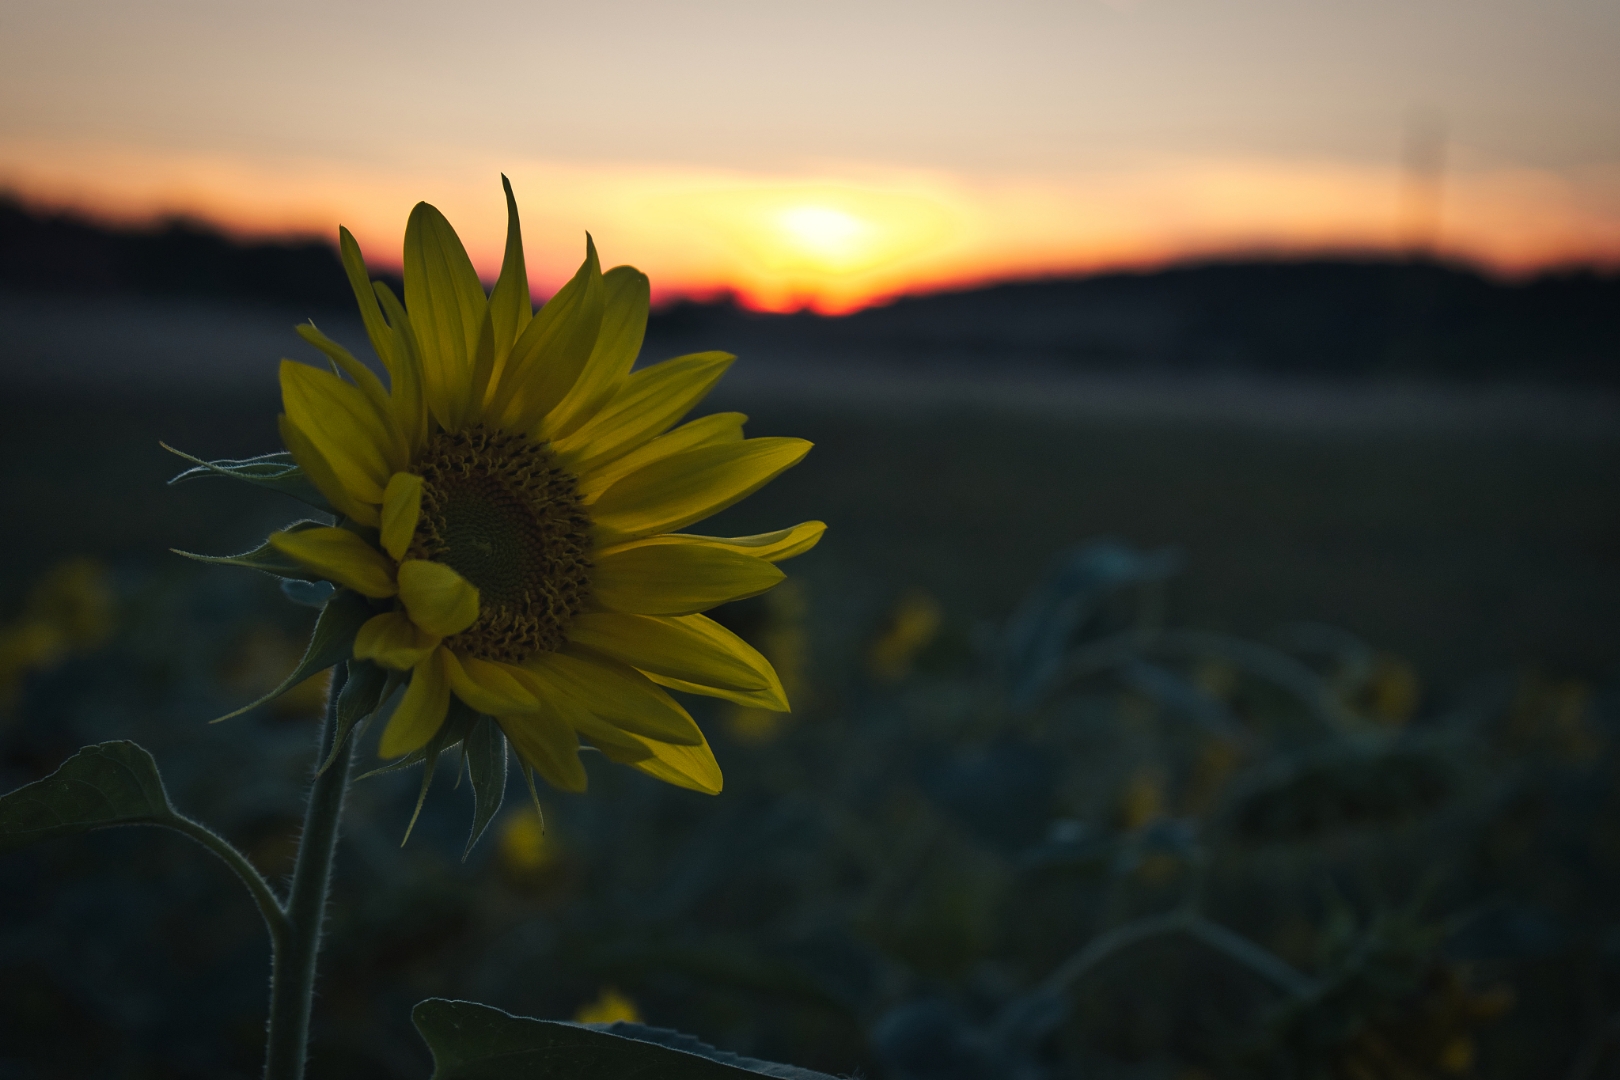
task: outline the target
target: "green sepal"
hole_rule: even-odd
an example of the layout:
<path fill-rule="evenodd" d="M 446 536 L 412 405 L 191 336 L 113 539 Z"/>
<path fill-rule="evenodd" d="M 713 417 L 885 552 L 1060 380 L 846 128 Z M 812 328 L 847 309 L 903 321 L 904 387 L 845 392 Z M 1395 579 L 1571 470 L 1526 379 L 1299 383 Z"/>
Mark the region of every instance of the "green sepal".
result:
<path fill-rule="evenodd" d="M 303 657 L 297 667 L 275 688 L 258 699 L 212 721 L 216 723 L 236 717 L 276 698 L 287 690 L 313 675 L 351 657 L 356 636 L 361 626 L 374 614 L 364 598 L 349 590 L 343 589 L 337 592 L 321 611 Z"/>
<path fill-rule="evenodd" d="M 360 774 L 354 778 L 357 782 L 375 777 L 405 770 L 423 762 L 426 756 L 427 748 L 423 747 L 406 755 Z"/>
<path fill-rule="evenodd" d="M 588 1025 L 517 1017 L 494 1008 L 470 1002 L 430 999 L 419 1003 L 412 1012 L 413 1023 L 433 1054 L 435 1068 L 431 1080 L 623 1080 L 654 1077 L 658 1080 L 748 1080 L 766 1076 L 784 1080 L 834 1080 L 826 1074 L 757 1060 L 714 1049 L 687 1035 L 637 1024 Z"/>
<path fill-rule="evenodd" d="M 169 801 L 152 754 L 132 741 L 112 741 L 82 748 L 51 775 L 0 796 L 0 851 L 12 850 L 37 841 L 78 834 L 96 829 L 125 825 L 173 825 L 181 821 Z"/>
<path fill-rule="evenodd" d="M 317 771 L 317 775 L 324 772 L 333 762 L 356 726 L 374 713 L 385 696 L 392 674 L 371 661 L 349 659 L 348 664 L 348 675 L 337 701 L 335 736 L 330 754 Z"/>
<path fill-rule="evenodd" d="M 519 762 L 521 771 L 526 783 L 533 807 L 541 822 L 542 833 L 545 829 L 545 813 L 539 798 L 534 776 L 534 770 L 519 757 Z"/>
<path fill-rule="evenodd" d="M 173 485 L 186 480 L 216 475 L 238 480 L 285 494 L 321 511 L 336 516 L 336 511 L 310 481 L 288 452 L 277 452 L 246 459 L 203 460 L 160 442 L 163 448 L 195 465 L 171 479 L 168 484 Z"/>
<path fill-rule="evenodd" d="M 327 580 L 302 580 L 290 578 L 281 578 L 279 585 L 283 596 L 291 602 L 318 610 L 323 609 L 335 593 L 337 587 Z"/>
<path fill-rule="evenodd" d="M 242 567 L 259 571 L 279 578 L 313 582 L 322 579 L 317 574 L 274 547 L 268 540 L 251 551 L 229 556 L 213 556 L 172 549 L 173 553 L 195 561 Z M 321 521 L 303 520 L 294 523 L 281 531 L 289 533 L 326 526 Z"/>
<path fill-rule="evenodd" d="M 419 752 L 424 765 L 422 781 L 417 802 L 401 843 L 402 848 L 407 841 L 424 805 L 440 754 L 463 740 L 478 718 L 472 710 L 452 694 L 446 718 L 427 745 Z M 407 760 L 416 755 L 408 755 Z"/>
<path fill-rule="evenodd" d="M 474 796 L 474 816 L 468 841 L 462 857 L 464 862 L 503 804 L 508 776 L 508 753 L 507 740 L 495 720 L 488 716 L 479 716 L 463 742 L 463 755 Z"/>

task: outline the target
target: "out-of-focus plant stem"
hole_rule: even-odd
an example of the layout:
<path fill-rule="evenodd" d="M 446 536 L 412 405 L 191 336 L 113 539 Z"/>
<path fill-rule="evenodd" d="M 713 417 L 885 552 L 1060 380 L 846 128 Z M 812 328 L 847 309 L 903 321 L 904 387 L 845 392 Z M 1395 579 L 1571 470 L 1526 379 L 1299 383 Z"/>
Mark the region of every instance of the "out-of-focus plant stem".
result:
<path fill-rule="evenodd" d="M 353 739 L 346 740 L 334 757 L 332 752 L 337 732 L 337 702 L 347 677 L 347 663 L 334 668 L 316 764 L 330 760 L 330 765 L 316 775 L 311 788 L 286 911 L 286 928 L 274 947 L 265 1075 L 266 1080 L 301 1080 L 304 1072 L 316 968 L 340 818 L 349 781 Z"/>
<path fill-rule="evenodd" d="M 1191 910 L 1186 909 L 1135 919 L 1099 935 L 1052 973 L 1043 983 L 1042 991 L 1055 995 L 1064 992 L 1068 986 L 1114 954 L 1149 939 L 1172 934 L 1184 934 L 1242 964 L 1290 995 L 1304 996 L 1312 991 L 1316 983 L 1264 948 Z"/>

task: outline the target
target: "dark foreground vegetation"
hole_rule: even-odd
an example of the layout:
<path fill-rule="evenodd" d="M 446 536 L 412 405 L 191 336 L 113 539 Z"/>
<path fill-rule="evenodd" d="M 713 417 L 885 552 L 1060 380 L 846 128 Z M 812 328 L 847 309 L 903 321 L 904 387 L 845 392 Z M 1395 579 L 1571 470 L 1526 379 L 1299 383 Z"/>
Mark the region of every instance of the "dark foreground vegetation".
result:
<path fill-rule="evenodd" d="M 1620 1062 L 1616 769 L 1620 769 L 1620 686 L 1508 670 L 1432 695 L 1408 662 L 1333 626 L 1295 622 L 1256 640 L 1188 628 L 1172 618 L 1177 556 L 1103 541 L 1062 554 L 1002 623 L 973 631 L 921 593 L 902 594 L 881 618 L 840 627 L 861 646 L 848 668 L 816 663 L 807 615 L 818 594 L 793 585 L 726 616 L 774 658 L 800 707 L 790 719 L 728 707 L 700 711 L 729 779 L 713 798 L 672 789 L 593 758 L 588 795 L 544 794 L 545 824 L 519 799 L 464 861 L 469 797 L 449 761 L 408 846 L 398 847 L 419 783 L 413 774 L 360 780 L 343 846 L 314 1050 L 314 1077 L 426 1077 L 430 1064 L 405 1019 L 423 996 L 469 997 L 546 1018 L 636 1014 L 747 1055 L 891 1080 L 1223 1077 L 1332 1080 L 1611 1075 Z M 116 830 L 6 854 L 0 865 L 0 1011 L 8 1033 L 0 1059 L 6 1077 L 217 1077 L 254 1075 L 262 1032 L 265 946 L 254 912 L 220 865 L 174 837 Z M 24 615 L 69 626 L 70 647 L 22 679 L 0 738 L 0 780 L 8 788 L 45 774 L 82 742 L 135 737 L 162 759 L 175 804 L 220 824 L 270 875 L 286 874 L 322 680 L 227 725 L 204 724 L 277 680 L 297 654 L 302 621 L 270 585 L 199 573 L 98 573 L 75 563 L 42 580 Z"/>

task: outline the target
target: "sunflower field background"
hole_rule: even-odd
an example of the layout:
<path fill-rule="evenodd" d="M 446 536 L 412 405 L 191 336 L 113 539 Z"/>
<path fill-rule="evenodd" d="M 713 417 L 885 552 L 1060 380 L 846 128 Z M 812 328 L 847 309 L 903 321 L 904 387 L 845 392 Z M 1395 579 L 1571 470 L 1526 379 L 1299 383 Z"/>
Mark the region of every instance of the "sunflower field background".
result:
<path fill-rule="evenodd" d="M 699 409 L 748 411 L 751 433 L 804 435 L 818 444 L 806 463 L 714 524 L 742 535 L 813 516 L 831 527 L 784 588 L 715 613 L 777 665 L 796 710 L 785 717 L 706 700 L 688 702 L 726 770 L 725 794 L 708 798 L 592 761 L 588 796 L 542 791 L 545 825 L 518 799 L 463 861 L 470 796 L 447 760 L 408 845 L 399 848 L 418 780 L 398 774 L 358 782 L 342 843 L 331 942 L 323 962 L 312 1076 L 426 1077 L 430 1062 L 408 1021 L 424 996 L 466 997 L 534 1017 L 638 1020 L 690 1033 L 724 1049 L 831 1073 L 891 1079 L 1609 1077 L 1620 1067 L 1620 518 L 1615 431 L 1550 415 L 1534 424 L 1248 423 L 1182 416 L 1052 412 L 931 393 L 915 371 L 848 380 L 860 365 L 795 380 L 773 375 L 771 349 L 794 330 L 688 308 L 655 320 L 644 360 L 709 346 L 740 352 L 737 380 Z M 272 581 L 182 562 L 165 550 L 241 551 L 289 516 L 277 495 L 163 482 L 184 465 L 156 447 L 159 437 L 214 458 L 274 449 L 274 357 L 308 352 L 289 330 L 307 311 L 9 296 L 0 308 L 16 360 L 0 410 L 7 550 L 0 595 L 0 788 L 38 779 L 85 742 L 132 737 L 162 759 L 176 805 L 215 823 L 273 877 L 287 873 L 321 684 L 220 726 L 205 722 L 270 688 L 295 664 L 313 612 L 287 603 Z M 262 1045 L 266 947 L 252 908 L 216 862 L 166 833 L 116 829 L 0 858 L 0 1076 L 253 1077 Z M 120 379 L 89 380 L 30 357 L 44 326 L 126 364 Z M 333 337 L 358 345 L 357 327 L 315 315 Z"/>

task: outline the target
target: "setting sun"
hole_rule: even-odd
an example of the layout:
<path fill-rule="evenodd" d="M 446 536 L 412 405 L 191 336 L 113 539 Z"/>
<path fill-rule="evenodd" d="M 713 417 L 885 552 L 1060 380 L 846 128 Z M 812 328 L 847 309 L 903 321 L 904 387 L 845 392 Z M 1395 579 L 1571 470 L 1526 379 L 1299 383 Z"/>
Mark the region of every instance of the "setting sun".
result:
<path fill-rule="evenodd" d="M 867 223 L 845 212 L 822 206 L 807 205 L 792 208 L 781 213 L 777 219 L 788 243 L 816 261 L 823 263 L 828 270 L 842 270 L 859 263 L 871 228 Z"/>

